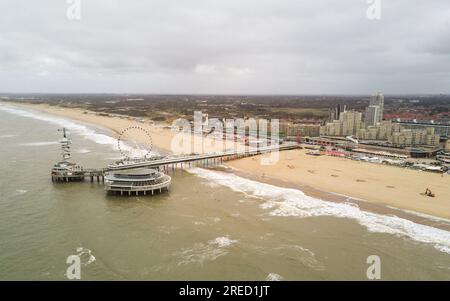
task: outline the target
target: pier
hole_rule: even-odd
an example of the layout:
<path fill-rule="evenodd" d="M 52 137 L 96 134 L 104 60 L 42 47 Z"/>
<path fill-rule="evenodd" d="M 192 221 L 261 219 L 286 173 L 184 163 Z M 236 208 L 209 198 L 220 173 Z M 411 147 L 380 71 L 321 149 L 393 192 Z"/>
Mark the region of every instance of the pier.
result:
<path fill-rule="evenodd" d="M 121 164 L 112 164 L 103 170 L 106 171 L 124 170 L 138 168 L 155 168 L 164 170 L 168 170 L 178 168 L 185 169 L 183 168 L 198 167 L 210 167 L 222 164 L 225 161 L 233 160 L 278 151 L 290 150 L 299 148 L 299 143 L 284 143 L 286 144 L 255 148 L 245 151 L 234 151 L 236 150 L 215 153 L 194 155 L 173 157 L 168 157 L 163 159 L 153 160 L 146 160 Z"/>
<path fill-rule="evenodd" d="M 122 161 L 110 165 L 101 169 L 85 169 L 79 165 L 71 161 L 70 148 L 71 140 L 67 137 L 65 129 L 62 129 L 65 137 L 60 141 L 62 152 L 62 160 L 54 165 L 51 173 L 52 181 L 57 182 L 84 181 L 87 178 L 90 182 L 105 183 L 105 190 L 113 192 L 118 192 L 122 195 L 125 193 L 129 195 L 149 192 L 153 195 L 155 191 L 161 192 L 168 189 L 170 185 L 171 177 L 165 174 L 178 169 L 186 169 L 194 167 L 212 167 L 223 164 L 223 162 L 262 154 L 299 148 L 299 144 L 295 142 L 290 142 L 279 144 L 260 147 L 252 147 L 245 150 L 233 150 L 221 152 L 205 154 L 199 154 L 183 156 L 171 156 L 138 160 Z"/>
<path fill-rule="evenodd" d="M 95 178 L 97 182 L 104 182 L 105 171 L 102 169 L 86 169 L 84 170 L 83 170 L 85 179 L 86 178 L 90 178 L 90 182 L 94 182 Z"/>
<path fill-rule="evenodd" d="M 178 169 L 186 169 L 194 167 L 212 167 L 220 165 L 224 162 L 258 155 L 272 152 L 290 150 L 299 148 L 298 143 L 287 143 L 282 145 L 263 147 L 256 149 L 243 152 L 241 151 L 231 151 L 216 153 L 198 155 L 167 157 L 163 159 L 152 160 L 132 161 L 120 164 L 112 164 L 102 169 L 83 169 L 84 177 L 90 179 L 91 182 L 104 182 L 104 177 L 106 173 L 115 171 L 135 169 L 146 168 L 151 168 L 168 172 Z"/>
<path fill-rule="evenodd" d="M 105 176 L 105 190 L 112 193 L 120 194 L 122 196 L 127 193 L 128 196 L 135 195 L 137 196 L 141 194 L 145 195 L 150 192 L 152 196 L 157 192 L 162 193 L 164 190 L 168 192 L 171 182 L 171 177 L 155 169 L 144 168 L 137 170 L 129 170 L 112 172 L 108 172 Z"/>

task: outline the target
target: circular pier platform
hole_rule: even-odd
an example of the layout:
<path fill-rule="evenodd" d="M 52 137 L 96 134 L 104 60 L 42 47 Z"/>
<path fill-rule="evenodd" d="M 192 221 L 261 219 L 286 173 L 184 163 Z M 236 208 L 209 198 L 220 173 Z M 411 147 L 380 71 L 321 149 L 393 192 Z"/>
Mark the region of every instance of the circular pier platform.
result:
<path fill-rule="evenodd" d="M 171 177 L 155 169 L 142 168 L 144 169 L 129 170 L 106 173 L 105 178 L 105 190 L 111 193 L 128 196 L 135 195 L 155 195 L 153 194 L 169 190 L 171 182 Z"/>

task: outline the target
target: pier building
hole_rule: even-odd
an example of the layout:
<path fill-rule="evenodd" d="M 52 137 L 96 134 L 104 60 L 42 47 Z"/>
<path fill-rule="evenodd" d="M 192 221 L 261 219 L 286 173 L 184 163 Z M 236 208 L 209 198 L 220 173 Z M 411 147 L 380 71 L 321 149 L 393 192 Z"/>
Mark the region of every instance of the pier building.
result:
<path fill-rule="evenodd" d="M 148 193 L 152 195 L 156 192 L 160 192 L 169 190 L 171 182 L 171 177 L 155 169 L 144 168 L 142 169 L 127 170 L 114 172 L 109 172 L 105 174 L 105 189 L 106 191 L 122 195 L 130 195 L 135 194 L 136 196 L 140 194 L 145 195 Z"/>

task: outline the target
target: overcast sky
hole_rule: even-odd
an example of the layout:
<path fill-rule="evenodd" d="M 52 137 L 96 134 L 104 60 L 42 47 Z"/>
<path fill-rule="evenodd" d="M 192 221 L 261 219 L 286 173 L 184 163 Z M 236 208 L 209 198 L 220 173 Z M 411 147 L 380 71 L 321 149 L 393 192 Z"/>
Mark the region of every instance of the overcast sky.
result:
<path fill-rule="evenodd" d="M 68 20 L 66 0 L 0 0 L 0 92 L 90 92 L 139 93 L 298 94 L 367 94 L 377 90 L 388 93 L 450 93 L 450 0 L 381 0 L 381 20 L 369 20 L 366 12 L 369 5 L 366 0 L 150 0 L 81 0 L 81 20 Z"/>

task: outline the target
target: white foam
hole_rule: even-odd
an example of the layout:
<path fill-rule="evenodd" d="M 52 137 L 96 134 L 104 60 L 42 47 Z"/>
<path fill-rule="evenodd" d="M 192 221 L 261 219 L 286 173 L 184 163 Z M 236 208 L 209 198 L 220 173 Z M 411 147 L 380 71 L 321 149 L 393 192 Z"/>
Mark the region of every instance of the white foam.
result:
<path fill-rule="evenodd" d="M 30 109 L 24 109 L 8 106 L 0 106 L 0 110 L 15 115 L 38 120 L 54 124 L 59 126 L 64 127 L 70 130 L 86 139 L 90 140 L 98 144 L 111 146 L 114 150 L 118 151 L 118 143 L 117 139 L 106 135 L 98 133 L 93 129 L 81 124 L 68 119 L 50 115 L 45 113 L 40 112 L 36 112 Z M 121 143 L 122 150 L 128 153 L 132 153 L 133 156 L 143 156 L 147 154 L 147 150 L 139 149 L 134 148 L 124 143 Z M 156 152 L 152 152 L 152 154 L 156 154 Z"/>
<path fill-rule="evenodd" d="M 265 201 L 261 206 L 264 210 L 271 210 L 269 214 L 275 216 L 313 217 L 314 216 L 330 216 L 353 219 L 367 228 L 369 232 L 387 233 L 399 236 L 405 236 L 420 242 L 433 244 L 436 249 L 450 254 L 450 232 L 429 226 L 415 223 L 411 221 L 394 216 L 383 215 L 364 211 L 357 207 L 347 204 L 331 202 L 322 200 L 305 195 L 302 191 L 288 188 L 283 188 L 243 178 L 233 174 L 197 168 L 187 170 L 198 176 L 228 187 L 235 191 L 253 195 L 260 198 Z"/>
<path fill-rule="evenodd" d="M 325 269 L 325 266 L 317 260 L 314 253 L 310 250 L 299 245 L 284 244 L 274 248 L 281 256 L 289 257 L 290 258 L 294 257 L 306 266 L 315 270 L 320 271 Z"/>
<path fill-rule="evenodd" d="M 279 281 L 283 280 L 283 277 L 281 275 L 274 273 L 269 273 L 267 277 L 266 276 L 266 281 Z"/>
<path fill-rule="evenodd" d="M 428 219 L 439 222 L 450 224 L 450 220 L 442 217 L 438 217 L 422 213 L 411 210 L 401 209 L 396 207 L 388 206 L 389 208 L 399 210 L 409 214 L 416 215 L 416 216 Z"/>
<path fill-rule="evenodd" d="M 237 240 L 233 240 L 226 236 L 222 237 L 218 237 L 213 240 L 210 240 L 208 243 L 211 245 L 216 245 L 220 247 L 227 247 L 237 242 Z"/>
<path fill-rule="evenodd" d="M 431 220 L 439 222 L 442 222 L 450 224 L 450 220 L 442 217 L 439 217 L 426 214 L 411 210 L 404 209 L 392 206 L 386 205 L 388 208 L 405 212 L 406 213 L 414 215 Z M 351 202 L 351 200 L 361 201 L 363 202 L 367 202 L 366 200 L 354 197 L 350 197 L 350 196 L 338 193 L 332 192 L 330 193 L 332 194 L 340 196 L 345 197 L 348 202 L 349 205 L 353 204 L 355 206 L 359 206 L 356 204 Z"/>
<path fill-rule="evenodd" d="M 203 265 L 207 261 L 213 261 L 220 257 L 224 256 L 228 254 L 228 250 L 224 247 L 231 243 L 223 243 L 223 245 L 220 245 L 221 239 L 216 237 L 216 239 L 209 241 L 208 244 L 202 243 L 197 243 L 191 248 L 185 248 L 178 252 L 174 253 L 175 256 L 181 258 L 176 265 L 183 265 L 196 264 Z"/>
<path fill-rule="evenodd" d="M 92 255 L 92 251 L 86 248 L 80 247 L 78 247 L 77 250 L 78 254 L 77 255 L 80 259 L 82 262 L 83 260 L 86 261 L 81 263 L 86 266 L 96 261 L 96 259 L 94 255 Z"/>
<path fill-rule="evenodd" d="M 0 135 L 0 139 L 7 138 L 17 137 L 16 136 L 18 135 L 10 134 L 6 134 L 4 135 Z"/>
<path fill-rule="evenodd" d="M 22 146 L 45 146 L 58 144 L 58 142 L 56 141 L 48 141 L 46 142 L 36 142 L 24 143 L 20 145 Z"/>
<path fill-rule="evenodd" d="M 84 149 L 79 149 L 77 152 L 81 154 L 90 153 L 91 151 L 91 150 L 83 148 Z"/>
<path fill-rule="evenodd" d="M 17 195 L 22 195 L 28 192 L 27 190 L 19 189 L 17 189 L 16 192 Z"/>

